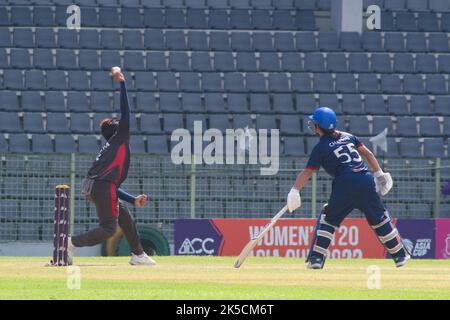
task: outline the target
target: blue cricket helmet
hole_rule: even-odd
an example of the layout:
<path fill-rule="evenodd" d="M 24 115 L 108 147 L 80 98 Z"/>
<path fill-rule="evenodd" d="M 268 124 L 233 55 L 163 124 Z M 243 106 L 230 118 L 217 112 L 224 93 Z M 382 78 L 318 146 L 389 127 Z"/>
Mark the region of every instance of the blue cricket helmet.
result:
<path fill-rule="evenodd" d="M 315 110 L 313 114 L 309 116 L 309 119 L 315 123 L 322 129 L 326 131 L 330 131 L 336 128 L 337 120 L 337 118 L 335 112 L 331 109 L 327 107 L 320 107 Z"/>

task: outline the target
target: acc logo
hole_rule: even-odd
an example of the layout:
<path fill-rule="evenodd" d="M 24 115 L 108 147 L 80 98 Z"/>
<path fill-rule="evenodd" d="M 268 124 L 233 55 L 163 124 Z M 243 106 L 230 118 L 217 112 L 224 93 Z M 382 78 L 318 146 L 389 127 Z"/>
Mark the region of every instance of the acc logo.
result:
<path fill-rule="evenodd" d="M 211 255 L 214 254 L 214 249 L 211 249 L 209 245 L 214 244 L 214 239 L 210 238 L 200 239 L 201 238 L 196 238 L 190 239 L 186 238 L 183 242 L 178 251 L 178 254 L 183 255 L 199 255 L 203 253 L 207 255 Z"/>
<path fill-rule="evenodd" d="M 409 239 L 403 239 L 404 244 L 407 250 L 415 257 L 421 257 L 426 255 L 431 248 L 432 239 L 425 238 L 423 239 L 417 239 L 415 243 Z"/>

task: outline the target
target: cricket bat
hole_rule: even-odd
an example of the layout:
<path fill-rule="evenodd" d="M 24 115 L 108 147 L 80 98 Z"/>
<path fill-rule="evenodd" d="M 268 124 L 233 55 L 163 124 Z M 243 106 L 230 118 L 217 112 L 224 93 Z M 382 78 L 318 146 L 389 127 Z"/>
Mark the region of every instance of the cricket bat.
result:
<path fill-rule="evenodd" d="M 239 268 L 243 263 L 249 254 L 260 240 L 264 237 L 267 232 L 271 229 L 287 210 L 287 206 L 284 206 L 271 220 L 265 227 L 258 235 L 251 238 L 251 239 L 242 250 L 235 263 L 234 264 L 234 268 Z"/>

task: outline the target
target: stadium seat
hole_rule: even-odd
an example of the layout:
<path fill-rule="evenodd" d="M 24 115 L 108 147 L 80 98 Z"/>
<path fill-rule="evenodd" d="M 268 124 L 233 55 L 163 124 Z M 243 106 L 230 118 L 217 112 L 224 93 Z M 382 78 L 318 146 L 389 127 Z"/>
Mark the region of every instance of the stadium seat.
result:
<path fill-rule="evenodd" d="M 436 64 L 436 60 L 434 56 L 429 54 L 417 54 L 415 60 L 415 68 L 416 72 L 421 73 L 433 73 L 437 72 Z"/>
<path fill-rule="evenodd" d="M 143 28 L 143 23 L 141 15 L 138 7 L 122 7 L 121 12 L 121 25 L 122 25 L 126 28 Z M 121 2 L 121 4 L 125 6 L 125 2 Z"/>
<path fill-rule="evenodd" d="M 11 47 L 11 34 L 8 28 L 4 27 L 1 27 L 0 30 L 0 47 Z"/>
<path fill-rule="evenodd" d="M 382 40 L 381 33 L 377 32 L 364 32 L 363 34 L 362 43 L 363 49 L 368 52 L 372 52 L 383 51 Z"/>
<path fill-rule="evenodd" d="M 175 91 L 178 89 L 176 77 L 175 73 L 171 72 L 159 72 L 157 75 L 157 79 L 158 89 L 162 91 Z"/>
<path fill-rule="evenodd" d="M 447 88 L 446 81 L 443 75 L 438 75 L 428 74 L 426 78 L 426 90 L 428 93 L 435 94 L 447 94 Z"/>
<path fill-rule="evenodd" d="M 404 84 L 404 91 L 405 93 L 416 94 L 424 94 L 425 92 L 425 88 L 423 82 L 422 76 L 417 74 L 409 74 L 405 76 L 403 80 Z"/>
<path fill-rule="evenodd" d="M 392 95 L 394 96 L 389 96 L 387 101 L 388 103 L 388 110 L 390 114 L 395 115 L 408 115 L 409 113 L 407 102 L 405 96 L 398 96 Z"/>
<path fill-rule="evenodd" d="M 166 47 L 164 37 L 162 30 L 155 30 L 148 29 L 144 31 L 144 45 L 145 49 L 150 50 L 162 50 L 166 49 Z"/>
<path fill-rule="evenodd" d="M 183 118 L 182 114 L 164 114 L 163 117 L 163 126 L 164 130 L 166 133 L 170 133 L 175 130 L 179 128 L 184 128 L 183 119 Z"/>
<path fill-rule="evenodd" d="M 27 134 L 19 133 L 17 134 L 10 134 L 9 137 L 9 152 L 17 153 L 21 153 L 26 152 L 24 153 L 30 152 L 30 142 L 28 138 Z"/>
<path fill-rule="evenodd" d="M 51 133 L 70 133 L 70 130 L 67 122 L 66 115 L 63 113 L 47 113 L 47 121 L 46 130 Z"/>
<path fill-rule="evenodd" d="M 52 139 L 51 139 L 49 135 L 45 134 L 33 134 L 32 137 L 31 145 L 32 145 L 31 149 L 33 153 L 50 153 L 54 152 Z"/>
<path fill-rule="evenodd" d="M 188 8 L 186 14 L 186 24 L 188 28 L 193 29 L 207 29 L 207 17 L 205 13 L 205 10 L 198 8 Z"/>
<path fill-rule="evenodd" d="M 126 70 L 135 71 L 145 70 L 144 63 L 144 57 L 142 53 L 143 52 L 128 51 L 124 53 L 124 67 Z"/>
<path fill-rule="evenodd" d="M 295 26 L 294 19 L 290 11 L 282 10 L 276 10 L 272 12 L 272 25 L 274 29 L 281 30 L 295 30 Z"/>
<path fill-rule="evenodd" d="M 28 7 L 17 6 L 13 6 L 10 11 L 11 15 L 11 22 L 13 26 L 33 26 L 32 15 L 31 9 Z"/>
<path fill-rule="evenodd" d="M 27 48 L 34 47 L 33 33 L 31 29 L 25 28 L 27 29 L 14 29 L 13 32 L 13 43 L 14 47 L 19 48 Z"/>
<path fill-rule="evenodd" d="M 1 126 L 3 132 L 21 132 L 20 123 L 19 117 L 17 113 L 13 112 L 0 112 L 0 128 Z"/>
<path fill-rule="evenodd" d="M 23 76 L 21 71 L 17 70 L 4 70 L 3 73 L 3 87 L 6 89 L 10 89 L 19 90 L 23 89 L 24 84 L 23 83 Z"/>
<path fill-rule="evenodd" d="M 49 49 L 35 49 L 33 59 L 34 67 L 38 69 L 54 69 L 55 65 L 53 59 L 53 54 L 51 50 Z"/>
<path fill-rule="evenodd" d="M 300 73 L 294 73 L 296 74 L 291 74 L 291 87 L 294 92 L 299 92 L 303 93 L 308 92 L 312 92 L 312 84 L 310 76 L 308 74 Z"/>
<path fill-rule="evenodd" d="M 410 103 L 411 105 L 411 113 L 414 115 L 432 115 L 434 112 L 432 106 L 432 104 L 428 96 L 424 95 L 413 95 L 412 94 Z"/>
<path fill-rule="evenodd" d="M 138 30 L 124 30 L 122 33 L 123 44 L 123 48 L 127 50 L 133 49 L 135 50 L 140 49 L 141 51 L 144 47 L 143 44 L 142 33 Z"/>
<path fill-rule="evenodd" d="M 232 72 L 230 73 L 226 73 L 224 76 L 224 90 L 228 92 L 245 92 L 246 90 L 244 83 L 244 75 L 241 73 L 236 72 Z"/>
<path fill-rule="evenodd" d="M 248 105 L 246 96 L 242 94 L 236 93 L 237 94 L 231 93 L 227 95 L 227 101 L 228 111 L 235 113 L 248 113 Z"/>
<path fill-rule="evenodd" d="M 372 71 L 379 73 L 391 73 L 392 71 L 391 60 L 388 54 L 380 53 L 375 53 L 377 54 L 372 54 L 371 59 L 371 65 Z"/>
<path fill-rule="evenodd" d="M 316 108 L 317 105 L 316 100 L 313 94 L 297 94 L 296 97 L 296 109 L 298 113 L 309 115 L 313 113 Z"/>
<path fill-rule="evenodd" d="M 273 74 L 269 74 L 269 79 L 268 77 L 269 83 L 269 90 L 272 92 L 290 92 L 289 81 L 289 80 L 286 74 L 282 73 L 271 73 Z"/>
<path fill-rule="evenodd" d="M 387 113 L 385 101 L 384 102 L 383 96 L 379 95 L 365 95 L 365 110 L 367 114 L 376 115 L 382 115 Z"/>
<path fill-rule="evenodd" d="M 412 55 L 411 54 L 403 53 L 398 53 L 394 55 L 393 65 L 394 73 L 413 73 L 414 71 L 414 60 Z"/>
<path fill-rule="evenodd" d="M 66 29 L 68 28 L 63 28 L 58 30 L 57 37 L 58 41 L 58 46 L 59 48 L 72 49 L 78 48 L 78 36 L 76 30 Z"/>
<path fill-rule="evenodd" d="M 341 113 L 340 106 L 337 95 L 333 93 L 323 93 L 319 95 L 319 105 L 322 106 L 327 106 L 333 109 L 338 114 L 340 114 Z"/>
<path fill-rule="evenodd" d="M 295 51 L 294 37 L 292 33 L 284 32 L 275 32 L 274 35 L 274 47 L 276 51 L 280 51 L 285 53 L 288 52 Z"/>
<path fill-rule="evenodd" d="M 421 152 L 421 145 L 419 141 L 415 138 L 402 138 L 400 141 L 400 146 L 399 144 L 400 151 L 400 155 L 404 157 L 414 158 L 421 157 L 422 153 Z"/>
<path fill-rule="evenodd" d="M 66 70 L 73 70 L 78 69 L 75 52 L 72 50 L 56 50 L 55 59 L 56 57 L 56 67 L 57 69 Z"/>
<path fill-rule="evenodd" d="M 198 51 L 207 51 L 208 49 L 208 43 L 207 36 L 206 32 L 200 31 L 189 31 L 187 35 L 187 46 L 189 50 Z M 195 53 L 194 51 L 193 54 Z"/>
<path fill-rule="evenodd" d="M 402 93 L 403 91 L 401 81 L 398 75 L 396 74 L 384 74 L 382 75 L 381 76 L 381 91 L 384 93 Z"/>
<path fill-rule="evenodd" d="M 91 125 L 91 121 L 89 115 L 84 113 L 72 113 L 70 119 L 70 129 L 72 133 L 79 134 L 88 134 L 92 132 Z"/>
<path fill-rule="evenodd" d="M 36 91 L 25 91 L 21 93 L 21 106 L 23 111 L 32 111 L 41 112 L 44 110 L 43 103 L 40 92 Z"/>
<path fill-rule="evenodd" d="M 363 105 L 361 97 L 359 94 L 343 94 L 342 97 L 342 112 L 345 114 L 352 114 L 356 115 L 361 114 L 365 114 L 365 112 L 363 109 Z"/>
<path fill-rule="evenodd" d="M 336 80 L 335 91 L 339 93 L 355 93 L 357 92 L 356 85 L 356 81 L 353 75 L 354 74 L 347 73 L 349 74 L 338 74 L 340 73 L 336 74 Z"/>
<path fill-rule="evenodd" d="M 45 92 L 45 106 L 47 113 L 48 111 L 55 112 L 65 112 L 66 110 L 64 96 L 62 91 L 49 91 Z"/>
<path fill-rule="evenodd" d="M 79 59 L 79 68 L 83 70 L 96 70 L 100 68 L 99 65 L 99 58 L 97 52 L 94 50 L 84 50 L 80 51 L 78 59 Z"/>
<path fill-rule="evenodd" d="M 89 106 L 88 99 L 85 93 L 84 92 L 76 91 L 71 91 L 73 92 L 68 92 L 67 97 L 67 107 L 69 111 L 74 112 L 90 112 Z"/>
<path fill-rule="evenodd" d="M 209 116 L 209 128 L 214 128 L 220 130 L 224 133 L 226 129 L 231 128 L 230 122 L 227 115 L 225 114 L 213 114 Z"/>
<path fill-rule="evenodd" d="M 56 46 L 56 40 L 55 35 L 52 28 L 37 28 L 35 32 L 35 43 L 36 47 L 41 48 L 55 48 Z"/>
<path fill-rule="evenodd" d="M 267 30 L 272 29 L 272 23 L 271 18 L 270 11 L 266 10 L 253 9 L 251 17 L 252 27 L 253 28 L 257 30 Z"/>
<path fill-rule="evenodd" d="M 44 90 L 45 88 L 45 77 L 43 71 L 39 70 L 28 70 L 26 71 L 25 72 L 25 88 L 31 90 Z"/>
<path fill-rule="evenodd" d="M 250 94 L 250 110 L 255 113 L 269 113 L 271 112 L 270 105 L 270 98 L 267 94 L 263 94 L 258 93 L 254 94 Z"/>
<path fill-rule="evenodd" d="M 212 71 L 212 67 L 210 57 L 208 52 L 193 52 L 191 58 L 191 68 L 193 71 L 197 71 L 202 72 Z"/>
<path fill-rule="evenodd" d="M 436 137 L 441 135 L 439 120 L 437 117 L 421 117 L 419 121 L 419 132 L 420 136 L 427 137 L 434 136 Z"/>
<path fill-rule="evenodd" d="M 81 29 L 79 33 L 79 47 L 82 49 L 96 49 L 100 47 L 99 42 L 99 35 L 97 30 L 93 29 Z"/>
<path fill-rule="evenodd" d="M 325 72 L 325 59 L 322 53 L 306 53 L 304 59 L 304 67 L 305 71 L 314 72 Z"/>
<path fill-rule="evenodd" d="M 446 55 L 439 55 L 438 58 L 438 72 L 443 73 L 449 73 L 450 69 L 450 56 Z"/>
<path fill-rule="evenodd" d="M 267 91 L 266 82 L 266 80 L 263 74 L 259 73 L 248 73 L 246 77 L 246 87 L 249 92 L 263 92 Z"/>
<path fill-rule="evenodd" d="M 393 131 L 392 119 L 388 116 L 374 116 L 372 120 L 372 135 L 376 135 L 380 133 L 385 129 L 387 128 L 388 130 L 388 135 L 392 135 Z"/>
<path fill-rule="evenodd" d="M 83 12 L 81 16 L 81 24 L 82 26 L 91 27 L 100 27 L 99 18 L 95 7 L 94 6 L 92 7 L 83 7 L 82 12 Z M 61 26 L 65 26 L 66 24 L 67 16 L 66 9 L 67 11 L 67 6 L 59 6 L 61 7 L 56 7 L 56 12 L 55 19 L 58 25 Z M 120 24 L 116 24 L 116 26 L 118 25 Z"/>
<path fill-rule="evenodd" d="M 251 23 L 251 18 L 250 14 L 248 10 L 232 9 L 230 11 L 229 24 L 232 29 L 251 29 L 252 24 Z"/>
<path fill-rule="evenodd" d="M 193 72 L 180 72 L 180 82 L 179 80 L 180 85 L 180 89 L 181 91 L 190 92 L 199 92 L 200 90 L 200 80 L 198 74 Z"/>
<path fill-rule="evenodd" d="M 153 135 L 147 137 L 147 152 L 150 154 L 166 154 L 168 153 L 168 149 L 166 137 L 165 135 Z"/>
<path fill-rule="evenodd" d="M 230 37 L 230 41 L 231 49 L 234 51 L 253 51 L 251 43 L 251 37 L 250 33 L 246 32 L 233 32 Z"/>
<path fill-rule="evenodd" d="M 450 116 L 450 97 L 448 96 L 436 96 L 435 99 L 434 105 L 434 109 L 437 115 L 439 115 Z"/>
<path fill-rule="evenodd" d="M 183 10 L 176 8 L 169 8 L 165 10 L 165 14 L 166 24 L 168 28 L 181 29 L 186 29 L 187 27 L 185 16 L 183 12 Z"/>
<path fill-rule="evenodd" d="M 361 41 L 361 39 L 359 33 L 355 32 L 341 32 L 340 35 L 340 48 L 345 51 L 350 52 L 362 51 Z"/>
<path fill-rule="evenodd" d="M 168 112 L 181 112 L 181 107 L 179 98 L 177 93 L 167 93 L 165 92 L 160 94 L 159 103 L 159 107 L 161 111 Z"/>
<path fill-rule="evenodd" d="M 378 93 L 379 91 L 379 82 L 377 76 L 374 74 L 359 74 L 358 81 L 358 88 L 361 93 Z"/>
<path fill-rule="evenodd" d="M 87 73 L 84 71 L 70 71 L 69 73 L 68 71 L 69 88 L 73 90 L 89 90 L 89 79 Z"/>
<path fill-rule="evenodd" d="M 418 31 L 418 26 L 417 26 L 415 18 L 414 13 L 406 12 L 397 12 L 396 15 L 396 29 L 400 31 L 406 31 L 410 32 L 414 31 Z"/>
<path fill-rule="evenodd" d="M 234 59 L 231 53 L 225 52 L 216 52 L 214 55 L 214 70 L 221 72 L 226 72 L 235 71 L 234 60 Z M 255 59 L 255 63 L 256 65 L 256 61 Z"/>
<path fill-rule="evenodd" d="M 406 47 L 409 52 L 423 52 L 427 51 L 426 39 L 424 33 L 408 33 L 406 36 Z"/>
<path fill-rule="evenodd" d="M 50 71 L 46 71 L 46 79 L 47 89 L 52 90 L 66 90 L 67 88 L 66 76 L 64 72 L 65 71 L 57 70 L 48 70 Z"/>
<path fill-rule="evenodd" d="M 9 19 L 7 7 L 1 7 L 0 10 L 0 26 L 8 26 L 10 25 L 10 21 Z"/>
<path fill-rule="evenodd" d="M 31 68 L 31 57 L 29 51 L 26 49 L 11 49 L 10 54 L 10 65 L 12 68 L 21 69 L 27 69 Z"/>
<path fill-rule="evenodd" d="M 301 134 L 302 130 L 301 129 L 301 124 L 300 117 L 297 115 L 281 115 L 280 118 L 280 126 L 281 134 L 284 135 L 297 135 Z"/>
<path fill-rule="evenodd" d="M 138 90 L 139 91 L 156 91 L 156 88 L 154 76 L 152 72 L 148 72 L 138 71 L 134 73 L 134 81 L 135 79 L 134 85 L 134 89 Z"/>
<path fill-rule="evenodd" d="M 289 93 L 287 94 L 274 94 L 272 95 L 274 112 L 278 113 L 279 114 L 291 114 L 295 112 L 294 105 L 293 96 Z"/>
<path fill-rule="evenodd" d="M 443 33 L 431 33 L 429 34 L 428 43 L 428 47 L 429 51 L 434 52 L 450 52 L 450 50 L 448 38 L 447 34 Z"/>
<path fill-rule="evenodd" d="M 217 113 L 225 112 L 226 108 L 225 107 L 225 102 L 223 97 L 222 94 L 218 93 L 205 93 L 205 107 L 207 112 L 212 113 L 216 112 Z"/>
<path fill-rule="evenodd" d="M 203 73 L 202 76 L 202 87 L 203 91 L 208 92 L 218 92 L 222 91 L 222 82 L 221 77 L 219 73 Z"/>
<path fill-rule="evenodd" d="M 250 115 L 246 114 L 235 114 L 233 117 L 233 128 L 235 129 L 239 129 L 252 128 L 254 127 L 253 122 L 253 121 Z"/>
<path fill-rule="evenodd" d="M 296 49 L 301 52 L 316 51 L 318 50 L 316 43 L 316 40 L 313 32 L 300 32 L 296 34 Z"/>
<path fill-rule="evenodd" d="M 148 8 L 144 8 L 143 23 L 146 29 L 147 28 L 164 28 L 165 26 L 164 18 L 164 14 L 161 8 L 150 8 L 146 7 Z"/>
<path fill-rule="evenodd" d="M 209 35 L 209 48 L 213 51 L 231 51 L 229 36 L 227 32 L 216 31 L 212 31 Z"/>
<path fill-rule="evenodd" d="M 278 54 L 273 52 L 264 52 L 260 53 L 259 65 L 259 69 L 262 71 L 267 72 L 279 72 L 280 70 L 280 64 L 278 56 Z"/>
<path fill-rule="evenodd" d="M 156 112 L 157 110 L 157 104 L 156 99 L 154 94 L 149 92 L 137 92 L 136 95 L 136 109 L 142 111 L 146 113 L 152 112 Z"/>
<path fill-rule="evenodd" d="M 319 50 L 324 51 L 338 51 L 339 49 L 339 41 L 336 33 L 334 32 L 320 32 L 318 38 L 318 46 Z"/>
<path fill-rule="evenodd" d="M 291 52 L 285 52 L 282 54 L 281 61 L 281 65 L 282 71 L 291 72 L 299 72 L 304 70 L 303 68 L 302 61 L 301 57 L 299 53 Z"/>
<path fill-rule="evenodd" d="M 399 117 L 397 120 L 397 132 L 399 136 L 418 136 L 416 120 L 414 117 Z"/>
<path fill-rule="evenodd" d="M 367 55 L 363 53 L 360 54 L 356 53 L 351 53 L 349 56 L 349 68 L 348 68 L 350 72 L 358 73 L 362 72 L 363 73 L 368 72 L 370 71 L 368 54 Z"/>
<path fill-rule="evenodd" d="M 369 126 L 369 122 L 366 116 L 353 116 L 348 118 L 349 123 L 348 130 L 350 132 L 355 135 L 360 136 L 366 136 L 370 135 Z"/>
<path fill-rule="evenodd" d="M 274 51 L 272 35 L 270 33 L 264 32 L 260 32 L 258 33 L 253 33 L 252 38 L 252 45 L 254 50 L 256 51 L 263 52 Z"/>
<path fill-rule="evenodd" d="M 424 157 L 443 158 L 445 157 L 444 140 L 441 138 L 426 138 L 428 139 L 424 139 Z"/>
<path fill-rule="evenodd" d="M 100 7 L 99 10 L 99 22 L 100 26 L 105 27 L 109 27 L 113 28 L 118 26 L 121 25 L 120 21 L 120 17 L 118 11 L 116 7 Z"/>
<path fill-rule="evenodd" d="M 403 36 L 402 33 L 394 32 L 390 33 L 385 33 L 385 38 L 384 47 L 386 51 L 391 52 L 401 52 L 406 50 L 405 45 L 405 41 Z"/>
<path fill-rule="evenodd" d="M 0 110 L 3 111 L 19 111 L 19 104 L 17 95 L 15 91 L 7 91 L 3 90 L 1 91 L 0 92 Z"/>
<path fill-rule="evenodd" d="M 190 71 L 189 62 L 189 58 L 186 52 L 171 52 L 169 56 L 169 62 L 168 64 L 169 70 L 176 72 L 179 71 Z"/>
<path fill-rule="evenodd" d="M 201 94 L 197 93 L 183 93 L 182 96 L 182 107 L 183 111 L 190 112 L 195 112 L 199 113 L 203 112 L 202 101 L 202 99 Z"/>
<path fill-rule="evenodd" d="M 208 24 L 211 29 L 230 29 L 229 20 L 228 14 L 226 10 L 222 9 L 211 9 L 209 12 L 209 20 L 208 18 L 209 23 Z"/>
<path fill-rule="evenodd" d="M 78 138 L 78 152 L 83 153 L 88 153 L 90 154 L 95 153 L 99 151 L 99 147 L 98 140 L 95 135 L 79 135 Z"/>
<path fill-rule="evenodd" d="M 284 137 L 284 154 L 288 156 L 304 156 L 305 154 L 305 147 L 304 143 L 303 138 L 299 137 Z"/>
<path fill-rule="evenodd" d="M 55 152 L 60 153 L 72 153 L 76 152 L 76 146 L 75 141 L 72 135 L 63 135 L 57 134 L 59 135 L 55 135 L 55 141 L 54 139 L 55 145 Z"/>
<path fill-rule="evenodd" d="M 111 91 L 113 88 L 113 84 L 111 76 L 107 73 L 102 71 L 92 71 L 91 74 L 91 89 L 93 90 L 106 91 Z"/>

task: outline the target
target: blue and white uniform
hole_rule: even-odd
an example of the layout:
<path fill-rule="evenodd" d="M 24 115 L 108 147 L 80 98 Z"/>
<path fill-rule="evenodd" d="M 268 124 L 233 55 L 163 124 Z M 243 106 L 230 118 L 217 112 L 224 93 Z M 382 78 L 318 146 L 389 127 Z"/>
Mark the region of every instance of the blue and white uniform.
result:
<path fill-rule="evenodd" d="M 376 190 L 374 179 L 367 165 L 362 158 L 357 150 L 357 148 L 363 145 L 357 137 L 345 132 L 341 132 L 340 137 L 336 139 L 329 135 L 322 136 L 317 144 L 313 149 L 307 164 L 307 169 L 314 170 L 319 170 L 321 166 L 328 174 L 334 178 L 332 188 L 332 192 L 328 204 L 326 219 L 328 223 L 334 226 L 339 226 L 343 219 L 355 208 L 360 210 L 365 213 L 370 224 L 377 224 L 384 216 L 385 208 Z"/>

